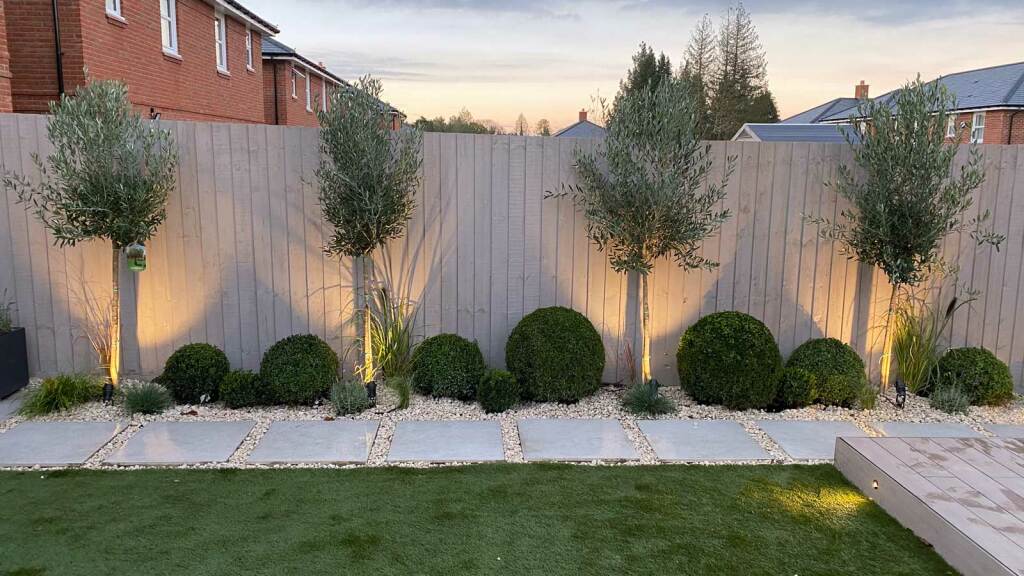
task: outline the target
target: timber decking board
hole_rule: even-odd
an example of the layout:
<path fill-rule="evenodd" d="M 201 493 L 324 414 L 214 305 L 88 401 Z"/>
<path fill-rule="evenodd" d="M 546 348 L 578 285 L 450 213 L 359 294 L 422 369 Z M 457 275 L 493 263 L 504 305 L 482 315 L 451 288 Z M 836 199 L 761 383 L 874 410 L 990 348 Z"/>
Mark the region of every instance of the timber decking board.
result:
<path fill-rule="evenodd" d="M 853 483 L 899 521 L 933 546 L 948 562 L 967 576 L 989 574 L 1024 575 L 1024 467 L 1020 466 L 1022 446 L 1014 441 L 996 438 L 843 438 L 836 440 L 836 467 Z"/>

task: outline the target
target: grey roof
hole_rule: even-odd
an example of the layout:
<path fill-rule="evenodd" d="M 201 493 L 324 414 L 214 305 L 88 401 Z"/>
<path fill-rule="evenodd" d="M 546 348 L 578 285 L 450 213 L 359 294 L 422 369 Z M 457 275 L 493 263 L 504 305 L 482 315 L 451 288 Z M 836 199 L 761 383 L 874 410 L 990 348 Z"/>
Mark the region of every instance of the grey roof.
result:
<path fill-rule="evenodd" d="M 1009 64 L 956 73 L 940 77 L 932 81 L 942 83 L 956 98 L 956 110 L 966 111 L 985 108 L 1024 108 L 1024 62 Z M 854 108 L 835 112 L 819 120 L 825 122 L 845 121 L 856 111 Z M 898 90 L 894 90 L 880 96 L 876 100 L 883 102 L 891 102 Z"/>
<path fill-rule="evenodd" d="M 552 136 L 559 137 L 571 137 L 594 138 L 606 136 L 606 129 L 603 127 L 587 120 L 583 120 L 573 124 L 558 131 Z"/>
<path fill-rule="evenodd" d="M 843 132 L 841 127 L 833 124 L 789 123 L 774 123 L 770 124 L 756 123 L 746 123 L 737 133 L 733 140 L 738 140 L 745 131 L 758 141 L 767 142 L 846 142 Z"/>
<path fill-rule="evenodd" d="M 824 118 L 842 111 L 849 110 L 857 105 L 859 99 L 853 98 L 837 98 L 830 101 L 780 121 L 783 123 L 806 124 L 819 122 Z"/>
<path fill-rule="evenodd" d="M 264 27 L 272 33 L 279 33 L 280 31 L 275 25 L 265 20 L 244 6 L 236 0 L 224 0 L 224 3 L 238 11 L 258 24 Z"/>

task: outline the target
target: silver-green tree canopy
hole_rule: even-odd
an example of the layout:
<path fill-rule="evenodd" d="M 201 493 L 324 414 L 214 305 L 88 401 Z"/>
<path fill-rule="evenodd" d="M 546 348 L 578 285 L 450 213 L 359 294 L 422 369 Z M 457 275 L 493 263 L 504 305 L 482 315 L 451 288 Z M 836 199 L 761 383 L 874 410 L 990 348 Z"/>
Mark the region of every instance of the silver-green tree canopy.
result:
<path fill-rule="evenodd" d="M 863 101 L 850 121 L 858 128 L 845 130 L 847 142 L 853 148 L 854 166 L 840 166 L 835 182 L 829 183 L 852 204 L 837 219 L 811 218 L 822 225 L 820 234 L 827 239 L 839 240 L 845 253 L 861 262 L 878 268 L 886 274 L 892 288 L 887 316 L 881 375 L 882 388 L 888 387 L 893 313 L 902 288 L 917 286 L 934 272 L 948 268 L 940 253 L 941 242 L 949 233 L 967 230 L 979 244 L 999 245 L 1004 237 L 979 228 L 988 217 L 987 212 L 966 222 L 964 214 L 973 202 L 973 192 L 983 183 L 985 176 L 980 152 L 976 146 L 971 146 L 967 163 L 954 173 L 953 164 L 959 146 L 946 142 L 948 112 L 955 109 L 955 98 L 940 82 L 924 83 L 918 78 L 894 93 L 891 99 Z M 960 141 L 963 131 L 957 130 L 956 142 Z"/>
<path fill-rule="evenodd" d="M 45 159 L 33 157 L 41 177 L 35 185 L 23 175 L 7 172 L 2 176 L 5 188 L 16 190 L 19 197 L 41 221 L 59 246 L 73 246 L 84 240 L 104 239 L 112 242 L 112 287 L 109 358 L 99 360 L 108 363 L 111 383 L 117 386 L 120 361 L 119 269 L 122 249 L 134 243 L 143 243 L 153 236 L 166 217 L 165 207 L 168 194 L 175 184 L 177 155 L 170 132 L 146 120 L 132 110 L 125 84 L 115 81 L 90 81 L 72 96 L 65 96 L 50 105 L 51 118 L 47 127 L 47 136 L 54 149 Z"/>
<path fill-rule="evenodd" d="M 715 232 L 730 215 L 716 206 L 724 196 L 724 183 L 731 171 L 731 160 L 721 183 L 707 181 L 712 165 L 709 145 L 698 140 L 698 129 L 701 110 L 692 97 L 693 92 L 686 81 L 669 75 L 660 78 L 658 85 L 620 91 L 611 110 L 606 111 L 607 129 L 603 154 L 576 151 L 578 186 L 570 188 L 573 199 L 588 219 L 587 234 L 600 250 L 607 252 L 610 264 L 617 272 L 638 272 L 642 280 L 642 339 L 641 376 L 644 383 L 651 378 L 650 355 L 650 326 L 648 276 L 656 259 L 668 256 L 685 269 L 714 267 L 718 264 L 703 257 L 698 252 L 704 239 Z"/>
<path fill-rule="evenodd" d="M 387 110 L 380 100 L 382 89 L 380 81 L 367 76 L 359 80 L 354 87 L 339 90 L 332 95 L 328 109 L 319 113 L 321 160 L 317 173 L 320 184 L 319 198 L 324 217 L 333 227 L 325 252 L 330 254 L 355 257 L 361 262 L 363 281 L 359 304 L 362 314 L 362 376 L 365 382 L 373 381 L 375 372 L 372 358 L 370 303 L 373 250 L 403 234 L 414 207 L 413 195 L 419 180 L 421 132 L 406 126 L 398 132 L 390 130 L 386 117 Z"/>

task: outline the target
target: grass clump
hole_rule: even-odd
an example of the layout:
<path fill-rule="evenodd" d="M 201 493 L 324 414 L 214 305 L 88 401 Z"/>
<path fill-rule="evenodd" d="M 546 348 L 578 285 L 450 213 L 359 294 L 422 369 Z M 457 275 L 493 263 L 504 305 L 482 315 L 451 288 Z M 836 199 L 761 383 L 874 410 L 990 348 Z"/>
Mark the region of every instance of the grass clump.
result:
<path fill-rule="evenodd" d="M 623 398 L 623 406 L 631 413 L 637 415 L 657 415 L 670 413 L 675 410 L 675 404 L 669 399 L 661 395 L 659 391 L 659 382 L 655 379 L 651 379 L 645 382 L 636 382 L 628 388 Z"/>
<path fill-rule="evenodd" d="M 37 416 L 66 411 L 76 406 L 102 397 L 103 380 L 95 376 L 80 374 L 62 374 L 44 379 L 39 387 L 32 391 L 19 409 L 19 413 L 26 416 Z"/>
<path fill-rule="evenodd" d="M 477 398 L 486 413 L 498 413 L 503 412 L 515 406 L 520 401 L 520 387 L 514 375 L 510 372 L 504 370 L 492 369 L 486 372 L 479 385 L 477 393 Z"/>
<path fill-rule="evenodd" d="M 941 355 L 941 345 L 942 336 L 957 310 L 973 300 L 954 297 L 944 309 L 930 303 L 924 298 L 913 294 L 895 310 L 892 352 L 898 373 L 911 393 L 925 395 L 934 383 L 938 361 Z"/>
<path fill-rule="evenodd" d="M 274 403 L 293 405 L 311 405 L 330 391 L 332 386 L 338 379 L 339 360 L 335 352 L 320 338 L 311 334 L 290 336 L 278 341 L 267 350 L 261 362 L 260 377 L 268 389 L 270 399 Z"/>
<path fill-rule="evenodd" d="M 937 369 L 938 381 L 935 392 L 942 388 L 957 385 L 968 398 L 971 405 L 1003 405 L 1013 399 L 1013 379 L 1008 367 L 991 352 L 983 348 L 968 347 L 948 350 L 939 361 Z"/>
<path fill-rule="evenodd" d="M 125 387 L 124 392 L 124 406 L 126 413 L 130 416 L 137 414 L 158 414 L 168 409 L 174 403 L 171 394 L 164 386 L 151 382 L 146 382 L 138 385 Z"/>
<path fill-rule="evenodd" d="M 954 380 L 948 379 L 944 383 L 933 390 L 929 398 L 929 404 L 933 408 L 949 414 L 967 414 L 969 408 L 971 404 L 971 397 L 963 388 L 959 383 Z"/>
<path fill-rule="evenodd" d="M 233 370 L 224 377 L 220 389 L 220 397 L 228 408 L 238 408 L 262 405 L 270 403 L 266 389 L 258 374 L 248 370 Z"/>
<path fill-rule="evenodd" d="M 171 393 L 175 400 L 181 403 L 194 404 L 218 400 L 221 382 L 231 368 L 225 353 L 215 346 L 204 343 L 194 343 L 183 346 L 174 352 L 166 361 L 163 373 L 154 381 L 166 387 Z"/>
<path fill-rule="evenodd" d="M 331 392 L 331 401 L 337 415 L 348 415 L 360 413 L 370 408 L 372 404 L 367 394 L 365 386 L 360 382 L 348 380 L 344 380 L 333 385 Z"/>
<path fill-rule="evenodd" d="M 397 398 L 395 409 L 400 410 L 404 410 L 410 405 L 412 388 L 411 378 L 407 376 L 393 376 L 385 378 L 384 385 L 393 392 L 394 392 Z"/>
<path fill-rule="evenodd" d="M 419 392 L 437 397 L 448 397 L 463 400 L 470 400 L 475 398 L 478 385 L 486 369 L 483 356 L 477 344 L 455 334 L 440 334 L 426 339 L 417 347 L 413 356 L 413 385 Z"/>

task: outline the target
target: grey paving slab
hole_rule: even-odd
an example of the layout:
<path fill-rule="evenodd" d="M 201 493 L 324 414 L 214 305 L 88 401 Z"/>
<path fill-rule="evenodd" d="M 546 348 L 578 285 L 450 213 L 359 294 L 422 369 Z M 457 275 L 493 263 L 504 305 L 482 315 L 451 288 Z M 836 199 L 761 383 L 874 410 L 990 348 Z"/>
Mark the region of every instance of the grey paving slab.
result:
<path fill-rule="evenodd" d="M 0 421 L 3 421 L 16 414 L 21 405 L 26 394 L 24 389 L 23 389 L 15 393 L 0 401 Z"/>
<path fill-rule="evenodd" d="M 128 465 L 173 465 L 224 462 L 234 453 L 254 425 L 253 421 L 221 422 L 155 422 L 146 425 L 133 436 L 118 450 L 105 460 L 109 463 Z"/>
<path fill-rule="evenodd" d="M 791 457 L 798 460 L 830 460 L 834 458 L 836 437 L 847 436 L 861 437 L 866 435 L 860 428 L 851 422 L 838 421 L 763 420 L 756 422 L 758 426 L 772 438 Z"/>
<path fill-rule="evenodd" d="M 625 460 L 638 460 L 639 455 L 619 422 L 614 419 L 522 419 L 517 422 L 524 458 L 528 461 L 554 460 L 559 461 Z"/>
<path fill-rule="evenodd" d="M 120 431 L 124 425 L 118 422 L 45 422 L 33 421 L 22 423 L 0 435 L 0 466 L 72 466 L 82 464 Z"/>
<path fill-rule="evenodd" d="M 672 461 L 731 461 L 770 460 L 771 456 L 754 438 L 749 435 L 739 422 L 725 420 L 649 420 L 637 422 L 640 428 L 652 446 L 659 460 Z"/>
<path fill-rule="evenodd" d="M 985 424 L 985 429 L 997 436 L 1008 438 L 1024 438 L 1024 426 L 1020 425 L 996 424 Z"/>
<path fill-rule="evenodd" d="M 379 425 L 378 421 L 368 420 L 336 420 L 334 421 L 279 421 L 272 424 L 248 457 L 248 462 L 265 464 L 280 463 L 366 463 Z"/>
<path fill-rule="evenodd" d="M 981 437 L 982 435 L 965 424 L 955 423 L 923 423 L 901 422 L 871 422 L 871 426 L 889 437 Z"/>
<path fill-rule="evenodd" d="M 497 420 L 485 421 L 401 421 L 397 423 L 387 460 L 391 462 L 487 462 L 504 460 L 504 453 L 500 425 Z"/>

